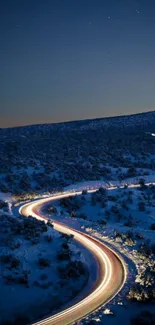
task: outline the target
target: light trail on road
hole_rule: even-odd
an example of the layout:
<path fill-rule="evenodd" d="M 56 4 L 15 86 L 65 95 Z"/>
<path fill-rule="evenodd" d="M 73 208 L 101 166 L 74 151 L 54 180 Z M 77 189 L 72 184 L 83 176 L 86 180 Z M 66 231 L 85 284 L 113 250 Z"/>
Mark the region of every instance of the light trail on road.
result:
<path fill-rule="evenodd" d="M 123 259 L 119 256 L 113 250 L 103 243 L 89 235 L 77 230 L 73 229 L 68 226 L 56 221 L 51 219 L 54 227 L 57 231 L 74 236 L 74 239 L 80 243 L 84 246 L 93 254 L 96 259 L 98 266 L 98 278 L 96 283 L 92 290 L 88 295 L 88 296 L 79 301 L 72 306 L 52 316 L 43 319 L 43 320 L 33 323 L 33 325 L 66 325 L 71 324 L 89 314 L 93 311 L 102 306 L 111 300 L 122 288 L 126 280 L 127 274 L 127 269 Z M 65 197 L 80 194 L 82 193 L 80 192 L 70 194 L 66 193 L 63 194 L 34 201 L 35 202 L 28 203 L 19 208 L 19 212 L 26 217 L 30 215 L 40 220 L 48 221 L 48 218 L 44 216 L 40 213 L 40 208 L 46 203 L 55 200 L 61 199 Z"/>

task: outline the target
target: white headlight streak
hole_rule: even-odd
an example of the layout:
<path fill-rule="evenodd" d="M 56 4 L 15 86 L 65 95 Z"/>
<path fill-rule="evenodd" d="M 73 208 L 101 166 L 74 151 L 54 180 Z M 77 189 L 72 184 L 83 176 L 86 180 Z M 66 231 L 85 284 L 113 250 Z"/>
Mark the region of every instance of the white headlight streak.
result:
<path fill-rule="evenodd" d="M 95 257 L 98 263 L 99 268 L 99 272 L 98 279 L 96 285 L 88 295 L 80 301 L 65 310 L 60 312 L 55 315 L 34 323 L 33 325 L 66 325 L 71 324 L 75 321 L 85 316 L 106 303 L 110 300 L 120 291 L 124 284 L 126 280 L 127 272 L 125 264 L 122 258 L 113 251 L 103 243 L 92 237 L 86 234 L 62 224 L 53 220 L 52 221 L 55 229 L 63 233 L 70 234 L 74 235 L 74 238 L 89 250 Z M 20 207 L 19 211 L 22 215 L 26 216 L 30 215 L 40 220 L 48 221 L 36 210 L 38 205 L 40 206 L 49 201 L 66 197 L 70 195 L 74 195 L 81 194 L 81 192 L 69 194 L 64 194 L 56 196 L 50 198 L 42 199 L 24 205 Z M 94 190 L 90 191 L 93 192 Z"/>

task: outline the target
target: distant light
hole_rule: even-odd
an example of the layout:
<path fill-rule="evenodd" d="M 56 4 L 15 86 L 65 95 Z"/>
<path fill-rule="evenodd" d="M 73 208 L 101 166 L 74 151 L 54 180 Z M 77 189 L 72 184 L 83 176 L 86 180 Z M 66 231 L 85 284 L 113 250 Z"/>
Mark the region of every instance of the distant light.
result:
<path fill-rule="evenodd" d="M 152 136 L 155 136 L 155 133 L 147 132 L 144 133 L 150 135 Z"/>

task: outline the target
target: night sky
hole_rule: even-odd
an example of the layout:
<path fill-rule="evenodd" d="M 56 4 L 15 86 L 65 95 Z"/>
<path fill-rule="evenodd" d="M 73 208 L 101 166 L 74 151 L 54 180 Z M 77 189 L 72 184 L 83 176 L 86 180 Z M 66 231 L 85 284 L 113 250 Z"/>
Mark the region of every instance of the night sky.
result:
<path fill-rule="evenodd" d="M 136 113 L 155 109 L 155 0 L 47 0 L 0 0 L 0 38 L 1 42 L 0 61 L 0 127 L 54 122 L 99 117 Z"/>

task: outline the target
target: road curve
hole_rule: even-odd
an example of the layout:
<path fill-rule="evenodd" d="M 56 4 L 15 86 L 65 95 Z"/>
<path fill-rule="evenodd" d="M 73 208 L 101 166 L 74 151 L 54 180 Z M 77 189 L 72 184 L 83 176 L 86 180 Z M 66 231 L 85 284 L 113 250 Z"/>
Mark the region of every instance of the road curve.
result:
<path fill-rule="evenodd" d="M 66 325 L 71 324 L 76 321 L 82 318 L 96 309 L 100 306 L 105 304 L 109 301 L 120 291 L 124 284 L 126 280 L 127 272 L 126 267 L 122 259 L 112 250 L 104 244 L 98 240 L 82 232 L 73 229 L 63 224 L 53 220 L 52 221 L 55 229 L 63 233 L 70 234 L 74 235 L 75 240 L 79 242 L 92 252 L 95 257 L 98 264 L 98 279 L 95 286 L 92 290 L 87 297 L 83 298 L 83 299 L 67 309 L 56 314 L 54 316 L 48 317 L 40 321 L 33 323 L 33 325 Z M 19 209 L 20 214 L 26 216 L 31 215 L 36 218 L 40 220 L 44 220 L 46 222 L 48 218 L 44 217 L 40 212 L 40 207 L 47 202 L 65 197 L 69 195 L 74 195 L 78 193 L 70 194 L 64 194 L 56 196 L 52 198 L 41 199 L 24 205 Z"/>

